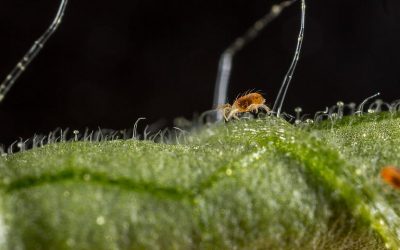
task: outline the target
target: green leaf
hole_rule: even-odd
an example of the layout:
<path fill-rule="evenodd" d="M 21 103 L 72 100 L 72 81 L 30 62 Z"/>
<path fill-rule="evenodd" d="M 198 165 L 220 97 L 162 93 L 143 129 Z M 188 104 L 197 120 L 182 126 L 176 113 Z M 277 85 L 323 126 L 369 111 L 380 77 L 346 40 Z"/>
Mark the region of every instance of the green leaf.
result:
<path fill-rule="evenodd" d="M 165 144 L 137 140 L 113 141 L 97 143 L 83 142 L 57 143 L 0 158 L 0 246 L 4 249 L 218 249 L 311 249 L 367 249 L 400 248 L 399 193 L 379 179 L 379 170 L 386 164 L 400 165 L 400 118 L 389 114 L 374 114 L 357 117 L 353 116 L 334 122 L 324 122 L 317 125 L 294 126 L 281 119 L 270 117 L 263 119 L 237 121 L 205 127 L 186 136 L 181 143 Z"/>

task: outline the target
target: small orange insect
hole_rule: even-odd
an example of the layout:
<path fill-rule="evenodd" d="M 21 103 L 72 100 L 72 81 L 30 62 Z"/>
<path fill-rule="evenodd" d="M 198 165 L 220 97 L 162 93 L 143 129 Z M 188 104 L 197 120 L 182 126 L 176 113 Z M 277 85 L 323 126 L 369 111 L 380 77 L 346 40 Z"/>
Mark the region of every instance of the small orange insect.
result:
<path fill-rule="evenodd" d="M 254 93 L 245 94 L 242 96 L 236 99 L 233 105 L 227 104 L 223 105 L 218 109 L 221 109 L 223 113 L 224 117 L 226 121 L 230 120 L 232 118 L 238 119 L 240 118 L 236 115 L 240 113 L 250 112 L 254 112 L 258 113 L 259 109 L 262 109 L 269 113 L 270 109 L 270 108 L 264 104 L 265 100 L 263 96 L 259 93 L 253 92 Z"/>
<path fill-rule="evenodd" d="M 390 166 L 385 166 L 380 172 L 380 174 L 383 180 L 394 188 L 399 189 L 400 189 L 400 169 L 394 166 L 388 165 Z"/>

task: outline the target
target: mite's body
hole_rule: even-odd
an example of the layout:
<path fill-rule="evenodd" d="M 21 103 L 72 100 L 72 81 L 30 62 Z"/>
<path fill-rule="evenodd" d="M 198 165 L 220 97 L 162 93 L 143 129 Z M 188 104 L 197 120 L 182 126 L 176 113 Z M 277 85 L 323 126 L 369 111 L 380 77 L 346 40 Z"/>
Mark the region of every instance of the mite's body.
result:
<path fill-rule="evenodd" d="M 255 93 L 250 93 L 242 96 L 236 99 L 234 103 L 232 105 L 228 104 L 223 105 L 220 109 L 222 110 L 225 120 L 227 121 L 233 118 L 239 119 L 240 118 L 236 115 L 240 113 L 251 112 L 259 113 L 257 112 L 261 109 L 262 109 L 269 113 L 270 109 L 270 108 L 263 103 L 265 103 L 265 99 L 264 98 L 261 94 L 254 92 Z"/>
<path fill-rule="evenodd" d="M 383 168 L 382 169 L 380 173 L 381 176 L 384 181 L 393 187 L 397 189 L 400 189 L 400 169 L 394 166 L 387 166 Z"/>

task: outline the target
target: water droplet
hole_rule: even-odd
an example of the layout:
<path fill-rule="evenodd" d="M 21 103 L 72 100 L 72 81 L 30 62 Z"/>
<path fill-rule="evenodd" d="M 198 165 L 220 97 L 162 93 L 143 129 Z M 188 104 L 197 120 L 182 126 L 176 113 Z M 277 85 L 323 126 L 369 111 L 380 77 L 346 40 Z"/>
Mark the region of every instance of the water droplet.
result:
<path fill-rule="evenodd" d="M 232 170 L 231 169 L 227 169 L 226 171 L 226 175 L 231 176 L 232 174 Z"/>
<path fill-rule="evenodd" d="M 102 216 L 100 216 L 96 218 L 96 223 L 101 226 L 105 224 L 105 218 Z"/>

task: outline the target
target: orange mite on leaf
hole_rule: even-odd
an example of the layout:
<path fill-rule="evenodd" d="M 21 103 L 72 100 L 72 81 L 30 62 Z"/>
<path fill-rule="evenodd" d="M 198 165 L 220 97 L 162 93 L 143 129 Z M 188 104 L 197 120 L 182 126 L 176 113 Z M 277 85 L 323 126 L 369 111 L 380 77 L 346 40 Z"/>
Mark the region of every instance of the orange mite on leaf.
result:
<path fill-rule="evenodd" d="M 387 166 L 383 168 L 382 169 L 380 173 L 380 174 L 383 180 L 394 188 L 399 189 L 400 189 L 400 169 L 394 166 Z"/>
<path fill-rule="evenodd" d="M 222 105 L 222 106 L 218 108 L 221 109 L 223 113 L 224 117 L 226 121 L 230 120 L 232 118 L 238 119 L 240 118 L 236 115 L 240 113 L 250 112 L 254 112 L 258 113 L 259 110 L 262 109 L 269 113 L 270 109 L 270 108 L 264 104 L 265 100 L 263 96 L 258 93 L 254 92 L 252 93 L 246 94 L 236 99 L 234 103 L 232 105 L 228 104 Z"/>

